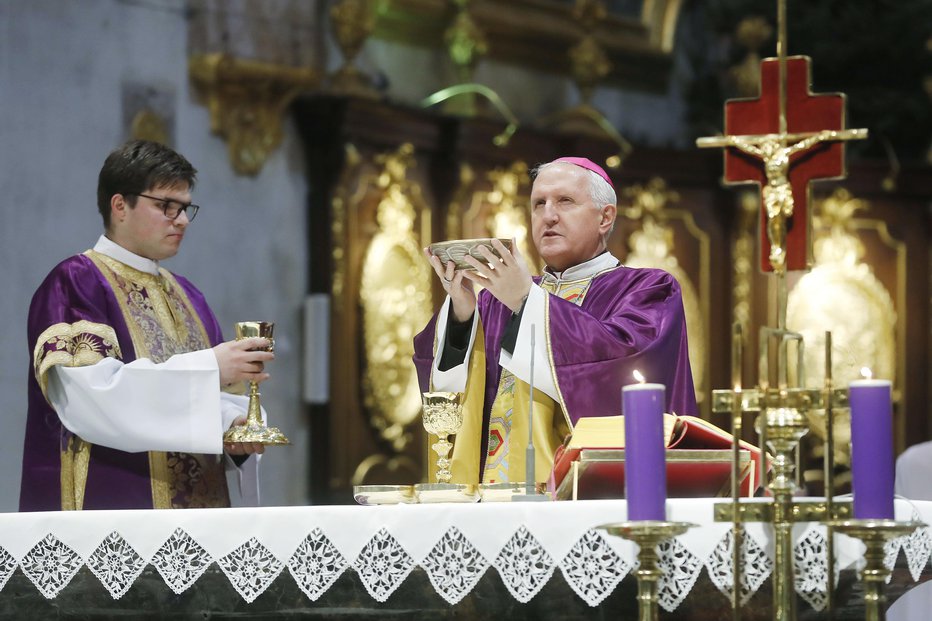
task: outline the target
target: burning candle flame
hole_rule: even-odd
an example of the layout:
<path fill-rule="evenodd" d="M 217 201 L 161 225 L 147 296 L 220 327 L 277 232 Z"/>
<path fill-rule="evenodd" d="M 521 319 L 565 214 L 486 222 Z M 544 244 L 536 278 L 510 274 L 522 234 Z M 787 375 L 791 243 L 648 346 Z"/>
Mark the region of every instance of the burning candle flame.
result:
<path fill-rule="evenodd" d="M 646 378 L 637 370 L 633 370 L 633 375 L 636 381 L 642 384 L 646 382 Z"/>
<path fill-rule="evenodd" d="M 860 371 L 861 375 L 864 379 L 872 379 L 872 372 L 870 368 L 868 367 L 862 367 Z"/>

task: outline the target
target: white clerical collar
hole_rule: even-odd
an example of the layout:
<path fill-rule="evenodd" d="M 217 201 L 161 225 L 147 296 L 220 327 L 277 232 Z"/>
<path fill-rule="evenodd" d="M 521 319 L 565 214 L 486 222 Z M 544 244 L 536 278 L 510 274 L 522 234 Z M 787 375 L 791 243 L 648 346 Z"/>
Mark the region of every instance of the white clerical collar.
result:
<path fill-rule="evenodd" d="M 102 234 L 94 246 L 93 250 L 129 266 L 137 270 L 154 275 L 159 275 L 159 266 L 157 262 L 133 253 L 119 245 Z"/>
<path fill-rule="evenodd" d="M 607 251 L 587 261 L 569 268 L 561 272 L 552 272 L 546 269 L 542 276 L 543 280 L 552 282 L 577 280 L 589 278 L 600 272 L 616 267 L 621 263 L 613 255 Z"/>

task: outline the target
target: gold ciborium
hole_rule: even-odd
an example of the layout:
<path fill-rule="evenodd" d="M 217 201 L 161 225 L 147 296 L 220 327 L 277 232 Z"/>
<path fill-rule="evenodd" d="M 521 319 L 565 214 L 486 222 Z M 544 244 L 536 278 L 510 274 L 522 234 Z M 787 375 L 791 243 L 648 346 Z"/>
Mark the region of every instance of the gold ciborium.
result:
<path fill-rule="evenodd" d="M 291 443 L 278 428 L 268 427 L 262 421 L 259 398 L 258 382 L 249 382 L 249 399 L 247 413 L 247 420 L 245 425 L 236 425 L 224 433 L 224 442 L 239 443 L 247 442 L 268 445 L 281 445 Z M 271 343 L 265 351 L 274 351 L 274 341 L 273 336 L 274 322 L 247 321 L 234 323 L 236 341 L 252 337 L 260 337 L 268 339 Z"/>
<path fill-rule="evenodd" d="M 450 435 L 456 435 L 463 426 L 462 393 L 444 392 L 429 392 L 422 395 L 423 410 L 423 424 L 426 431 L 437 436 L 438 440 L 431 448 L 438 454 L 436 479 L 438 483 L 447 484 L 451 479 L 449 452 L 452 446 L 448 439 Z"/>

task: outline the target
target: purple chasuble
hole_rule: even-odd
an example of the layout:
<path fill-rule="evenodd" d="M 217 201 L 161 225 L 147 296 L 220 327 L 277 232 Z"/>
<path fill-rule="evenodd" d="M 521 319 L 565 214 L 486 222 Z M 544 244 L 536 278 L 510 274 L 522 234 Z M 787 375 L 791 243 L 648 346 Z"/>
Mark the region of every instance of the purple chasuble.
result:
<path fill-rule="evenodd" d="M 109 354 L 127 364 L 137 358 L 132 336 L 114 291 L 104 274 L 86 254 L 65 259 L 51 271 L 34 295 L 30 307 L 27 332 L 30 359 L 48 357 L 56 349 L 78 357 L 81 349 L 96 352 L 98 358 Z M 62 454 L 72 437 L 44 396 L 31 364 L 28 375 L 28 413 L 25 437 L 20 502 L 20 511 L 62 510 L 63 506 L 62 491 Z M 83 509 L 133 509 L 153 507 L 149 452 L 130 453 L 94 444 L 90 449 Z M 197 316 L 187 318 L 188 323 L 200 321 L 212 346 L 222 342 L 222 332 L 203 295 L 185 278 L 174 276 Z M 49 331 L 61 325 L 70 326 L 77 323 L 74 339 L 63 338 L 47 341 Z M 116 345 L 99 335 L 99 327 L 116 336 Z M 176 474 L 185 464 L 180 460 L 170 463 Z M 37 346 L 41 335 L 46 344 Z M 229 502 L 224 479 L 223 492 Z M 133 416 L 134 412 L 129 408 L 126 416 Z"/>
<path fill-rule="evenodd" d="M 685 317 L 679 285 L 673 276 L 661 269 L 618 267 L 595 275 L 580 306 L 548 293 L 550 349 L 563 408 L 574 425 L 580 417 L 621 415 L 621 387 L 634 382 L 633 371 L 638 369 L 650 382 L 666 385 L 666 411 L 680 415 L 699 415 L 689 360 Z M 495 398 L 502 370 L 498 363 L 504 331 L 513 313 L 486 290 L 479 293 L 477 307 L 485 334 L 486 376 L 483 416 L 482 460 L 487 452 L 489 415 Z M 416 337 L 414 360 L 421 390 L 429 391 L 437 314 Z"/>

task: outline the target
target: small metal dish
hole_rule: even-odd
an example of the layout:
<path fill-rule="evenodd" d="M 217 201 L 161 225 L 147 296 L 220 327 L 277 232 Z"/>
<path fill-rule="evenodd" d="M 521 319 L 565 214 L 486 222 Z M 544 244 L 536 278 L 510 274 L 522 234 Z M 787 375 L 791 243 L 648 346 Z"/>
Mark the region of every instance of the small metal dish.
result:
<path fill-rule="evenodd" d="M 511 502 L 515 496 L 524 496 L 527 492 L 525 482 L 517 482 L 513 483 L 501 483 L 479 484 L 479 492 L 482 502 Z M 536 483 L 535 487 L 537 494 L 546 494 L 548 499 L 551 498 L 547 490 L 547 486 L 546 482 Z"/>
<path fill-rule="evenodd" d="M 478 486 L 471 484 L 434 483 L 432 484 L 418 484 L 414 486 L 415 495 L 418 503 L 473 503 L 479 500 Z"/>
<path fill-rule="evenodd" d="M 418 502 L 415 496 L 413 485 L 360 485 L 353 488 L 355 501 L 359 504 L 364 506 L 381 505 L 409 504 Z"/>
<path fill-rule="evenodd" d="M 469 255 L 481 262 L 486 263 L 486 258 L 479 251 L 479 246 L 485 246 L 498 258 L 498 253 L 492 244 L 492 238 L 454 240 L 434 243 L 429 246 L 429 252 L 440 259 L 444 264 L 451 261 L 455 263 L 455 270 L 466 270 L 475 271 L 474 267 L 465 262 L 464 258 Z M 499 240 L 507 250 L 512 251 L 511 239 L 500 239 Z"/>

